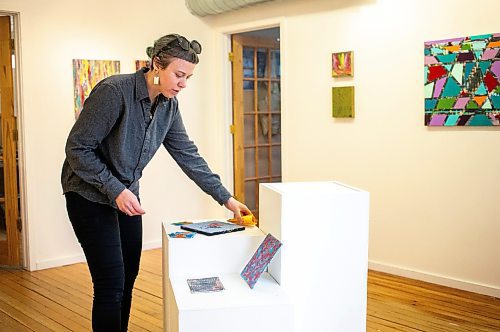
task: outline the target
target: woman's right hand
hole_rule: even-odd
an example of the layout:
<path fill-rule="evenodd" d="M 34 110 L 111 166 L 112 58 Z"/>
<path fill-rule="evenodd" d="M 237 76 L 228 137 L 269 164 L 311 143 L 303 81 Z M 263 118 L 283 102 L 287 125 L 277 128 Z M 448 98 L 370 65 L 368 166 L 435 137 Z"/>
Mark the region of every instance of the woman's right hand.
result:
<path fill-rule="evenodd" d="M 124 189 L 117 197 L 115 201 L 119 210 L 128 215 L 128 216 L 141 215 L 145 214 L 145 212 L 142 208 L 135 194 L 128 189 Z"/>
<path fill-rule="evenodd" d="M 238 224 L 244 224 L 244 222 L 242 218 L 242 215 L 252 215 L 252 213 L 248 207 L 244 204 L 235 199 L 234 197 L 230 197 L 229 199 L 224 205 L 227 209 L 233 212 L 236 220 Z"/>

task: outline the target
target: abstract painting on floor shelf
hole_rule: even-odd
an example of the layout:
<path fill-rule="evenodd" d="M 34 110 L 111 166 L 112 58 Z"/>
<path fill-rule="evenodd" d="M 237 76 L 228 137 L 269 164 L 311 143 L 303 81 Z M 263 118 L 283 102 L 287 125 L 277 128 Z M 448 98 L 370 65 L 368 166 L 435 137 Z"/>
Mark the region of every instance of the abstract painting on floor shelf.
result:
<path fill-rule="evenodd" d="M 259 279 L 261 275 L 266 269 L 270 262 L 282 245 L 282 243 L 272 235 L 269 233 L 267 235 L 241 273 L 241 276 L 249 286 L 252 290 Z"/>
<path fill-rule="evenodd" d="M 424 72 L 425 86 L 425 126 L 500 126 L 500 33 L 487 34 L 441 40 L 425 42 L 424 54 L 425 58 Z"/>
<path fill-rule="evenodd" d="M 91 91 L 99 81 L 109 76 L 120 73 L 120 62 L 111 60 L 97 60 L 73 59 L 74 98 L 75 104 L 74 106 L 75 118 L 78 118 L 83 107 L 84 101 L 89 95 Z"/>

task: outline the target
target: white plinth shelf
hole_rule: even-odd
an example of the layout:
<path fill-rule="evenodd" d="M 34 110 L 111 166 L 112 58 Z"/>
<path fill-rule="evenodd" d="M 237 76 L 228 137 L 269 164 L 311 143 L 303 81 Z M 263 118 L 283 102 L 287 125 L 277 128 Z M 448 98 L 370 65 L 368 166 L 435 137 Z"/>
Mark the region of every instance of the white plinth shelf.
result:
<path fill-rule="evenodd" d="M 335 182 L 301 182 L 289 183 L 260 184 L 259 197 L 259 226 L 266 234 L 271 233 L 284 244 L 269 266 L 269 272 L 279 283 L 294 304 L 294 326 L 296 332 L 359 331 L 366 331 L 367 280 L 368 260 L 368 236 L 369 196 L 368 192 Z"/>
<path fill-rule="evenodd" d="M 179 239 L 167 237 L 169 233 L 182 230 L 178 227 L 164 222 L 163 227 L 163 258 L 164 322 L 165 332 L 227 332 L 240 331 L 244 332 L 263 331 L 293 332 L 292 304 L 277 282 L 267 273 L 263 274 L 253 289 L 248 286 L 239 274 L 265 237 L 264 233 L 256 227 L 248 228 L 244 231 L 212 236 L 197 235 L 191 239 Z M 209 277 L 218 276 L 225 288 L 222 292 L 191 294 L 186 279 Z"/>
<path fill-rule="evenodd" d="M 368 246 L 369 193 L 337 182 L 302 182 L 298 183 L 276 183 L 260 184 L 259 199 L 259 228 L 248 228 L 244 231 L 213 236 L 196 235 L 193 239 L 171 239 L 167 234 L 182 230 L 168 222 L 163 223 L 163 270 L 164 320 L 165 331 L 172 332 L 295 332 L 366 331 Z M 269 232 L 284 244 L 270 263 L 268 270 L 251 290 L 239 274 Z M 225 288 L 223 292 L 191 294 L 186 279 L 218 276 Z"/>

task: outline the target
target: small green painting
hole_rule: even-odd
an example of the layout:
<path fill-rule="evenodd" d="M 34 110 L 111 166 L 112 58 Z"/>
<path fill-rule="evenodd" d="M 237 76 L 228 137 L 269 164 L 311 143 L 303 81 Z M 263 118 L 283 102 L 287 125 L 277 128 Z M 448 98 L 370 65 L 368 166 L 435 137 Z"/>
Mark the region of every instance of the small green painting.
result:
<path fill-rule="evenodd" d="M 332 87 L 332 116 L 335 118 L 354 118 L 354 86 L 349 86 L 345 87 Z"/>

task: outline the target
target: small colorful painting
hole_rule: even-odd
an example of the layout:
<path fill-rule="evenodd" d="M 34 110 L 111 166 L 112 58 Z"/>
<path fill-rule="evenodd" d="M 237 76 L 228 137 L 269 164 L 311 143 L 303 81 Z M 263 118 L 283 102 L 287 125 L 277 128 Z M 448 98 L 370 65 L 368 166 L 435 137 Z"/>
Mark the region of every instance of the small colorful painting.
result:
<path fill-rule="evenodd" d="M 425 99 L 425 126 L 500 126 L 500 33 L 495 33 L 425 42 L 424 47 L 424 54 L 425 58 L 424 67 L 425 83 L 424 87 Z"/>
<path fill-rule="evenodd" d="M 173 232 L 168 234 L 168 236 L 172 238 L 184 238 L 188 239 L 192 238 L 197 234 L 193 232 Z"/>
<path fill-rule="evenodd" d="M 194 222 L 188 221 L 179 221 L 181 222 L 178 222 L 170 223 L 175 226 L 179 226 L 192 224 Z"/>
<path fill-rule="evenodd" d="M 270 234 L 268 234 L 260 245 L 257 250 L 254 254 L 241 273 L 241 277 L 245 280 L 251 289 L 253 289 L 258 280 L 267 267 L 270 262 L 277 252 L 282 245 L 280 241 Z"/>
<path fill-rule="evenodd" d="M 349 86 L 345 87 L 332 87 L 332 116 L 336 118 L 354 118 L 354 86 Z"/>
<path fill-rule="evenodd" d="M 75 103 L 74 108 L 75 118 L 77 119 L 82 111 L 85 100 L 89 95 L 91 91 L 99 81 L 109 76 L 120 73 L 120 62 L 111 60 L 96 60 L 74 59 L 73 60 L 74 97 Z"/>
<path fill-rule="evenodd" d="M 138 70 L 144 67 L 145 67 L 149 68 L 151 63 L 150 60 L 136 60 L 135 63 L 136 70 Z"/>
<path fill-rule="evenodd" d="M 353 76 L 353 54 L 352 50 L 347 52 L 332 53 L 332 77 Z"/>
<path fill-rule="evenodd" d="M 222 283 L 218 277 L 208 277 L 210 278 L 191 279 L 187 279 L 187 282 L 190 289 L 191 293 L 195 293 L 216 292 L 222 291 L 225 289 Z"/>

